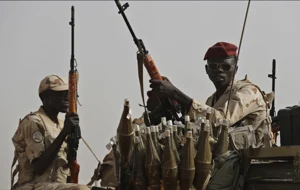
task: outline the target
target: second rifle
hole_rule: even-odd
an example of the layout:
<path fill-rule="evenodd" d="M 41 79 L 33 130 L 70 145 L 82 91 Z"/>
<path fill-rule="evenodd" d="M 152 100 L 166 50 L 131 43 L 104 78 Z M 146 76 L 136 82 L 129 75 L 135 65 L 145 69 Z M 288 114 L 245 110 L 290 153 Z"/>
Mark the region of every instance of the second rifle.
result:
<path fill-rule="evenodd" d="M 74 37 L 75 15 L 75 10 L 73 5 L 71 8 L 71 22 L 69 23 L 71 26 L 71 57 L 70 61 L 69 82 L 69 109 L 67 114 L 73 113 L 77 113 L 77 77 L 78 79 L 76 66 L 77 66 L 74 53 Z M 69 134 L 69 135 L 67 139 L 68 143 L 68 161 L 71 175 L 67 177 L 67 182 L 70 183 L 78 183 L 78 177 L 80 169 L 80 165 L 77 162 L 77 152 L 81 135 L 80 127 L 76 126 L 73 133 Z"/>
<path fill-rule="evenodd" d="M 146 49 L 142 40 L 137 38 L 124 12 L 129 6 L 128 2 L 123 5 L 122 6 L 119 0 L 115 0 L 115 2 L 119 10 L 118 14 L 121 14 L 133 38 L 133 40 L 136 45 L 138 49 L 138 53 L 142 55 L 144 58 L 143 62 L 146 69 L 151 79 L 163 80 L 163 79 L 158 70 L 152 58 L 147 49 Z M 170 98 L 165 98 L 167 99 L 159 99 L 166 110 L 171 110 L 172 115 L 170 115 L 168 111 L 164 111 L 164 114 L 167 119 L 167 120 L 172 119 L 176 119 L 177 121 L 182 120 L 181 108 L 180 104 L 176 101 Z M 143 81 L 142 76 L 142 68 L 140 69 L 139 67 L 140 80 L 143 102 L 144 103 L 143 85 L 142 84 Z M 145 111 L 147 112 L 146 109 L 145 107 Z"/>

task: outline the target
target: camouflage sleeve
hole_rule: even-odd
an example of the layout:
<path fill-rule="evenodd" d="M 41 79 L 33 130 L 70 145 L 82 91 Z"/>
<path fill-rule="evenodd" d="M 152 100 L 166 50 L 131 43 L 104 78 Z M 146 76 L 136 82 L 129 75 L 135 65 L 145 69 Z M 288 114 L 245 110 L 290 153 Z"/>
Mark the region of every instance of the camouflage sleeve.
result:
<path fill-rule="evenodd" d="M 106 187 L 117 187 L 117 183 L 115 175 L 115 162 L 113 154 L 113 150 L 111 150 L 105 157 L 103 160 L 103 162 L 101 165 L 100 174 L 101 182 L 101 186 Z"/>
<path fill-rule="evenodd" d="M 45 149 L 44 142 L 44 132 L 40 129 L 43 129 L 43 127 L 36 121 L 30 117 L 26 119 L 25 119 L 19 126 L 21 130 L 20 137 L 21 139 L 22 137 L 25 142 L 26 146 L 25 151 L 27 157 L 30 162 L 31 163 L 33 159 L 38 158 L 42 153 Z"/>
<path fill-rule="evenodd" d="M 266 109 L 264 100 L 261 94 L 257 88 L 255 86 L 251 85 L 247 85 L 237 91 L 233 91 L 232 93 L 228 111 L 227 118 L 230 122 L 230 125 L 234 124 L 245 116 L 249 114 L 257 111 Z M 209 106 L 203 104 L 196 100 L 193 100 L 193 102 L 189 112 L 190 117 L 193 118 L 200 116 L 205 117 L 206 111 Z M 223 119 L 225 118 L 226 111 L 228 103 L 224 101 L 224 106 L 217 108 L 212 108 L 212 122 L 216 123 L 220 118 Z"/>

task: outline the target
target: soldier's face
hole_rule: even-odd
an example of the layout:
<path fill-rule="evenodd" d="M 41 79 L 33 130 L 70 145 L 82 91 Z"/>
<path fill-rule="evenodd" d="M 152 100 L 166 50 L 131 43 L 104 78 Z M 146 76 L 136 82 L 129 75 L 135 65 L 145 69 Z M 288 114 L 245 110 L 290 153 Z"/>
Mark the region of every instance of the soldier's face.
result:
<path fill-rule="evenodd" d="M 47 92 L 47 94 L 44 101 L 44 106 L 47 106 L 54 110 L 58 112 L 65 113 L 68 111 L 69 104 L 68 101 L 68 90 L 64 91 L 51 91 Z"/>
<path fill-rule="evenodd" d="M 218 87 L 223 87 L 228 86 L 236 73 L 238 67 L 236 65 L 235 69 L 234 66 L 236 63 L 236 58 L 234 57 L 230 57 L 232 58 L 220 59 L 212 60 L 208 60 L 206 67 L 205 65 L 206 71 L 211 81 Z"/>

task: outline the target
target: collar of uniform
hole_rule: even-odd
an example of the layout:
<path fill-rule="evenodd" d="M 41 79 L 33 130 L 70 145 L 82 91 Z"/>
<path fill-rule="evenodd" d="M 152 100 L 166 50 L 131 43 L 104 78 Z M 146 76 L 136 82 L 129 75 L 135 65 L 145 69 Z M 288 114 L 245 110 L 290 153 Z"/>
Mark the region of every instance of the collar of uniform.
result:
<path fill-rule="evenodd" d="M 38 110 L 38 113 L 47 117 L 53 122 L 49 117 L 44 110 L 42 106 L 40 106 Z M 61 119 L 58 117 L 57 118 L 57 119 L 59 123 Z"/>
<path fill-rule="evenodd" d="M 231 83 L 227 88 L 224 93 L 225 94 L 229 91 L 230 91 L 232 85 L 234 86 L 237 82 L 237 80 L 235 78 L 231 86 Z"/>
<path fill-rule="evenodd" d="M 216 92 L 215 92 L 207 99 L 206 104 L 210 104 L 208 105 L 213 107 L 216 102 L 217 102 L 216 97 Z M 223 94 L 223 95 L 227 93 L 229 91 L 230 91 L 232 85 L 230 84 L 227 88 Z M 236 81 L 238 80 L 234 79 L 233 84 L 234 85 L 238 82 Z M 244 81 L 246 79 L 245 77 Z"/>
<path fill-rule="evenodd" d="M 238 83 L 242 82 L 242 83 L 246 82 L 250 82 L 250 80 L 248 78 L 247 74 L 246 74 L 244 79 L 240 80 L 238 80 L 234 79 L 233 83 L 233 87 Z M 232 85 L 229 85 L 225 91 L 224 94 L 228 92 L 229 90 L 230 92 L 231 86 Z"/>
<path fill-rule="evenodd" d="M 40 106 L 38 110 L 39 113 L 44 115 L 47 116 L 47 115 L 44 110 L 42 106 Z"/>
<path fill-rule="evenodd" d="M 43 118 L 49 122 L 54 124 L 61 129 L 62 129 L 64 125 L 64 121 L 60 118 L 58 116 L 57 119 L 58 123 L 52 121 L 49 117 L 45 112 L 42 106 L 41 105 L 37 112 L 42 116 L 44 116 Z"/>

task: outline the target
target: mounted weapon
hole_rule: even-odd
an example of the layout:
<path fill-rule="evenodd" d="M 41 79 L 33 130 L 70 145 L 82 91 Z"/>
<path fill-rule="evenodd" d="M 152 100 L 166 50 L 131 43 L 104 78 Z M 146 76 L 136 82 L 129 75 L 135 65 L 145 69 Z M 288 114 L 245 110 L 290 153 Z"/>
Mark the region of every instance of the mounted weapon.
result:
<path fill-rule="evenodd" d="M 268 74 L 268 77 L 272 79 L 272 90 L 275 94 L 275 88 L 276 72 L 276 61 L 277 60 L 273 59 L 272 66 L 272 74 Z M 273 118 L 275 115 L 275 98 L 274 98 L 272 103 L 272 107 L 270 111 L 270 116 Z"/>

